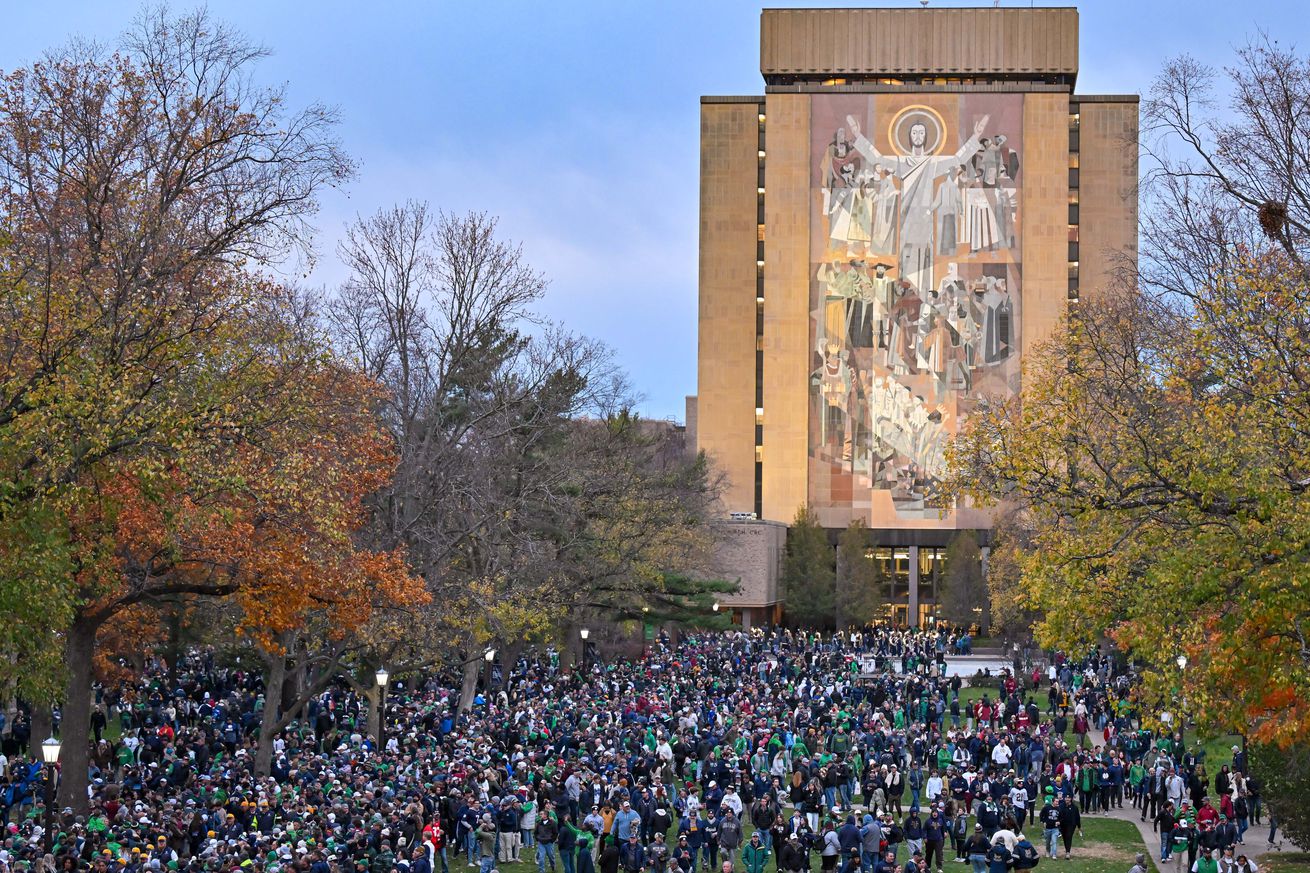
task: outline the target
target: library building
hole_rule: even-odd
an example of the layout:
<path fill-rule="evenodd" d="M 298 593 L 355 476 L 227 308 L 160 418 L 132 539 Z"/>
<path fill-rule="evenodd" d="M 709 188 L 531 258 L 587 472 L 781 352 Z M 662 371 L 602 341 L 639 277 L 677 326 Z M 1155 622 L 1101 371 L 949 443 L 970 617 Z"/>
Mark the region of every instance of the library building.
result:
<path fill-rule="evenodd" d="M 698 386 L 687 408 L 688 440 L 711 457 L 726 476 L 719 569 L 741 579 L 741 592 L 724 600 L 742 626 L 777 622 L 785 609 L 779 581 L 788 525 L 805 505 L 828 531 L 830 543 L 856 518 L 868 527 L 868 553 L 888 582 L 887 619 L 922 627 L 933 614 L 949 548 L 956 537 L 970 536 L 985 574 L 992 522 L 988 511 L 945 504 L 936 493 L 950 439 L 981 399 L 1019 393 L 1025 352 L 1051 332 L 1079 297 L 1093 294 L 1136 257 L 1138 96 L 1078 94 L 1079 29 L 1077 8 L 988 8 L 768 9 L 759 17 L 762 94 L 701 97 Z"/>

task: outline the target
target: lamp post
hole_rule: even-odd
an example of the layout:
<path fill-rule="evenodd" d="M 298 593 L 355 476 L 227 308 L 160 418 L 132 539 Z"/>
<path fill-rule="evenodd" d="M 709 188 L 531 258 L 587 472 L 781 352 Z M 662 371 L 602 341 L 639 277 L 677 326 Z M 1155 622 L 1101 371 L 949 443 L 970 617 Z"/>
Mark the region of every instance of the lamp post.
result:
<path fill-rule="evenodd" d="M 588 628 L 584 627 L 580 629 L 579 634 L 581 640 L 582 668 L 584 674 L 587 670 L 588 660 L 587 642 L 591 633 Z"/>
<path fill-rule="evenodd" d="M 379 753 L 385 750 L 385 711 L 387 687 L 389 679 L 389 673 L 383 665 L 376 671 L 375 676 L 379 690 L 379 706 L 378 737 Z"/>
<path fill-rule="evenodd" d="M 49 855 L 52 851 L 54 832 L 54 815 L 56 767 L 61 749 L 61 742 L 53 736 L 42 742 L 42 752 L 46 773 L 45 796 L 45 827 L 43 839 L 44 845 L 44 852 Z"/>
<path fill-rule="evenodd" d="M 1185 735 L 1187 724 L 1185 689 L 1185 671 L 1189 660 L 1185 654 L 1181 654 L 1174 660 L 1180 671 L 1180 711 L 1179 733 L 1185 745 Z"/>
<path fill-rule="evenodd" d="M 493 648 L 488 648 L 483 655 L 485 674 L 485 689 L 488 712 L 491 705 L 493 677 L 492 670 L 497 651 Z"/>

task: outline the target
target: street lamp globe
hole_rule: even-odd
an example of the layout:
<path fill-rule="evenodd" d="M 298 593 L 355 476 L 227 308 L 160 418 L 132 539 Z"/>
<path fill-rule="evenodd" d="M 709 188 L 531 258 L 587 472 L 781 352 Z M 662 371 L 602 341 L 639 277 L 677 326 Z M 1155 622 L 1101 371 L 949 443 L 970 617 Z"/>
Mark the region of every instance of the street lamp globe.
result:
<path fill-rule="evenodd" d="M 1176 660 L 1176 662 L 1180 670 L 1185 670 L 1188 662 L 1187 656 L 1183 655 L 1179 655 Z"/>
<path fill-rule="evenodd" d="M 42 751 L 43 759 L 46 764 L 54 764 L 58 762 L 61 750 L 61 744 L 59 740 L 53 737 L 51 737 L 42 742 Z"/>
<path fill-rule="evenodd" d="M 389 673 L 385 667 L 379 667 L 375 674 L 377 685 L 384 688 L 387 686 L 389 679 Z"/>
<path fill-rule="evenodd" d="M 493 648 L 487 650 L 484 655 L 485 660 L 489 663 L 495 660 L 495 649 Z"/>
<path fill-rule="evenodd" d="M 585 628 L 580 629 L 580 636 L 582 640 L 586 641 L 589 637 L 590 633 L 589 629 L 584 627 Z"/>
<path fill-rule="evenodd" d="M 713 612 L 718 612 L 720 609 L 720 605 L 717 601 L 713 603 L 712 608 Z"/>

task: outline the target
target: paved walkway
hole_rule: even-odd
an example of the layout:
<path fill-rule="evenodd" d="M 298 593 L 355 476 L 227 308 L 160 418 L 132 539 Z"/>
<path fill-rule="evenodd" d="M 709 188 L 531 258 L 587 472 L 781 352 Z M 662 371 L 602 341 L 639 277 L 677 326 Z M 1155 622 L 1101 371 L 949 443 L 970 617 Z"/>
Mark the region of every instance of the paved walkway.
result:
<path fill-rule="evenodd" d="M 1160 835 L 1153 832 L 1150 820 L 1144 822 L 1140 821 L 1141 812 L 1126 802 L 1124 808 L 1112 810 L 1108 813 L 1092 813 L 1087 818 L 1111 818 L 1130 821 L 1137 827 L 1149 854 L 1157 870 L 1163 873 L 1174 873 L 1175 867 L 1172 861 L 1167 865 L 1162 865 L 1160 861 Z M 1278 851 L 1267 847 L 1268 820 L 1266 815 L 1263 825 L 1253 825 L 1247 829 L 1245 843 L 1239 843 L 1239 853 L 1245 853 L 1259 864 L 1261 857 Z M 1280 836 L 1283 851 L 1301 851 L 1298 847 Z M 1182 866 L 1186 865 L 1185 858 Z"/>

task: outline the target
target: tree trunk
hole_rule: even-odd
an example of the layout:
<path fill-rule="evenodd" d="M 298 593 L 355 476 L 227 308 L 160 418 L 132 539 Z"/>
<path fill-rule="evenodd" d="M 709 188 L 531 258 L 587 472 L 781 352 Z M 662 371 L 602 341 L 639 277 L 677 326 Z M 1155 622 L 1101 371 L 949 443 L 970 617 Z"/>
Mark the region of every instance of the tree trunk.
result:
<path fill-rule="evenodd" d="M 845 600 L 850 593 L 849 566 L 847 568 L 846 549 L 839 545 L 836 551 L 835 568 L 835 578 L 834 617 L 836 630 L 844 630 L 847 623 L 846 619 Z"/>
<path fill-rule="evenodd" d="M 50 705 L 33 704 L 31 708 L 29 747 L 28 754 L 38 761 L 43 760 L 41 746 L 45 740 L 53 735 L 53 722 L 52 711 Z"/>
<path fill-rule="evenodd" d="M 286 654 L 274 654 L 266 675 L 264 708 L 261 720 L 255 764 L 255 772 L 257 776 L 266 776 L 270 773 L 273 742 L 277 732 L 282 694 L 286 676 Z"/>
<path fill-rule="evenodd" d="M 366 734 L 373 737 L 376 741 L 381 742 L 381 698 L 380 689 L 376 684 L 371 687 L 362 689 L 363 694 L 368 702 L 368 717 Z"/>
<path fill-rule="evenodd" d="M 471 709 L 476 691 L 477 683 L 483 658 L 470 659 L 462 668 L 463 674 L 461 692 L 459 702 L 458 712 L 467 712 Z"/>
<path fill-rule="evenodd" d="M 65 663 L 68 673 L 68 682 L 61 724 L 61 777 L 58 787 L 58 806 L 71 807 L 77 814 L 86 815 L 89 806 L 87 793 L 88 779 L 90 716 L 92 693 L 92 665 L 98 622 L 81 616 L 70 626 L 65 639 Z M 45 739 L 33 731 L 33 741 L 37 743 Z"/>

